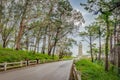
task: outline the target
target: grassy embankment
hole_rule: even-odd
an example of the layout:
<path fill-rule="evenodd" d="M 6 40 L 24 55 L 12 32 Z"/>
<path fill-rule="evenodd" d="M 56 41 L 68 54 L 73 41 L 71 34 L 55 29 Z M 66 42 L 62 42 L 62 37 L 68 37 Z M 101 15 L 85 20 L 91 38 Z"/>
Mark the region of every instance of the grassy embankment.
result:
<path fill-rule="evenodd" d="M 9 49 L 0 48 L 0 63 L 5 62 L 14 62 L 23 60 L 23 61 L 27 59 L 32 60 L 38 59 L 41 60 L 46 60 L 44 59 L 49 60 L 53 60 L 52 56 L 48 56 L 47 54 L 42 54 L 38 53 L 34 54 L 31 52 L 19 50 L 20 51 Z M 58 60 L 58 57 L 56 56 L 55 55 L 54 60 Z"/>
<path fill-rule="evenodd" d="M 105 72 L 104 69 L 103 65 L 101 65 L 97 63 L 92 63 L 90 60 L 86 59 L 83 59 L 79 60 L 79 61 L 74 64 L 76 64 L 76 68 L 81 72 L 82 80 L 120 80 L 120 76 L 119 78 L 117 74 L 115 70 L 114 72 L 111 68 L 109 72 Z"/>

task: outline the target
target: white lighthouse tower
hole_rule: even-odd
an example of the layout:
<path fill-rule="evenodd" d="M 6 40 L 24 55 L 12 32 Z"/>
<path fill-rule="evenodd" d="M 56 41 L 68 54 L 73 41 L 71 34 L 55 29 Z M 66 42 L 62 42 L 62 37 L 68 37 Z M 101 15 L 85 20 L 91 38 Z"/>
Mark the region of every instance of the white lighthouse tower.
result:
<path fill-rule="evenodd" d="M 82 44 L 83 43 L 79 42 L 78 49 L 78 55 L 79 59 L 83 54 L 82 49 Z"/>

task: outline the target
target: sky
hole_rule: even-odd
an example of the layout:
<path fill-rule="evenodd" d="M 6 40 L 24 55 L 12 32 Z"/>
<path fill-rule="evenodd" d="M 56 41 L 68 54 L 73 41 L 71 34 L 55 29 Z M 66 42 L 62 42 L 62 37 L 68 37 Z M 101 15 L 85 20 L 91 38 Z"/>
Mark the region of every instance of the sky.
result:
<path fill-rule="evenodd" d="M 88 11 L 86 11 L 81 5 L 80 7 L 80 3 L 85 3 L 88 1 L 86 0 L 69 0 L 70 4 L 72 5 L 73 9 L 75 9 L 81 12 L 85 21 L 85 23 L 80 27 L 80 31 L 83 31 L 85 26 L 87 26 L 93 22 L 94 22 L 95 18 L 95 14 L 94 16 L 93 13 L 88 13 Z M 88 54 L 85 52 L 89 50 L 88 43 L 84 41 L 81 41 L 81 37 L 77 36 L 74 37 L 74 38 L 78 43 L 81 42 L 82 42 L 83 52 L 83 54 Z M 78 53 L 78 46 L 75 46 L 72 48 L 73 56 L 76 56 Z"/>

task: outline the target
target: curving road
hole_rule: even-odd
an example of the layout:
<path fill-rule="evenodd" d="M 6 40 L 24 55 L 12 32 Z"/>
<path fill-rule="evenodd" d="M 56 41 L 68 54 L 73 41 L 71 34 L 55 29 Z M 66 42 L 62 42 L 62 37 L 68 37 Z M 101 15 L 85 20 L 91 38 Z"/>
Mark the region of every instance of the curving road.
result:
<path fill-rule="evenodd" d="M 71 60 L 67 61 L 62 61 L 50 63 L 43 64 L 37 65 L 31 67 L 18 69 L 14 70 L 7 71 L 5 72 L 1 72 L 0 75 L 0 80 L 69 80 L 70 74 L 71 69 L 73 61 Z"/>

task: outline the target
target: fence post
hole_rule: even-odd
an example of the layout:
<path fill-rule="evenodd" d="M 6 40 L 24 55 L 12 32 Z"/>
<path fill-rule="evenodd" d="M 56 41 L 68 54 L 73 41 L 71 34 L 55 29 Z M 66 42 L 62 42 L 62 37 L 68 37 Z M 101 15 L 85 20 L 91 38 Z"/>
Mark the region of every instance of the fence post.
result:
<path fill-rule="evenodd" d="M 5 62 L 4 65 L 4 69 L 6 72 L 7 68 L 7 62 Z"/>
<path fill-rule="evenodd" d="M 23 61 L 20 61 L 20 65 L 22 68 L 23 64 Z"/>
<path fill-rule="evenodd" d="M 39 59 L 35 59 L 37 60 L 37 64 L 39 64 Z"/>
<path fill-rule="evenodd" d="M 29 66 L 29 60 L 27 60 L 27 66 Z"/>
<path fill-rule="evenodd" d="M 81 80 L 81 74 L 78 70 L 77 73 L 78 80 Z"/>

